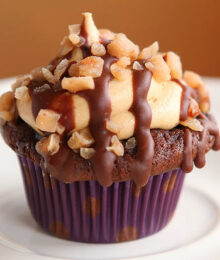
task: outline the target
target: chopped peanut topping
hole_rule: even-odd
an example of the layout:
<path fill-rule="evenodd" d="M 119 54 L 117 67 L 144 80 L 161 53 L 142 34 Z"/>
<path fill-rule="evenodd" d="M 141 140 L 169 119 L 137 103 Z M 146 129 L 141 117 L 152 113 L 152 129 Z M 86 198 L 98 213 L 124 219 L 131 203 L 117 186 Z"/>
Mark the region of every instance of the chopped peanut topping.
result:
<path fill-rule="evenodd" d="M 136 45 L 126 37 L 126 35 L 119 33 L 121 34 L 116 34 L 115 39 L 107 46 L 109 54 L 118 58 L 124 57 L 129 57 L 132 59 L 136 59 L 138 55 L 139 51 L 139 47 Z"/>
<path fill-rule="evenodd" d="M 125 80 L 128 76 L 130 71 L 127 69 L 120 66 L 116 63 L 115 63 L 111 65 L 110 69 L 113 76 L 117 79 L 121 81 Z"/>
<path fill-rule="evenodd" d="M 177 79 L 181 79 L 183 75 L 182 68 L 182 64 L 179 56 L 173 52 L 172 53 L 171 51 L 166 54 L 166 62 L 170 70 L 171 76 L 172 78 Z"/>
<path fill-rule="evenodd" d="M 73 132 L 67 143 L 70 148 L 74 150 L 77 149 L 84 147 L 88 147 L 92 144 L 94 143 L 94 139 L 92 137 L 90 132 L 88 128 L 78 131 Z"/>
<path fill-rule="evenodd" d="M 39 81 L 41 81 L 45 79 L 45 78 L 42 72 L 42 67 L 37 67 L 33 69 L 30 74 L 32 79 Z"/>
<path fill-rule="evenodd" d="M 94 81 L 92 77 L 88 76 L 89 77 L 79 77 L 63 78 L 61 84 L 63 89 L 67 89 L 69 91 L 73 93 L 75 93 L 79 91 L 90 89 L 94 89 L 95 87 Z"/>
<path fill-rule="evenodd" d="M 69 53 L 69 52 L 73 50 L 73 45 L 67 36 L 65 36 L 61 42 L 61 46 L 58 56 L 60 57 L 64 56 Z"/>
<path fill-rule="evenodd" d="M 15 83 L 13 83 L 11 87 L 12 91 L 15 91 L 15 89 L 21 86 L 28 86 L 29 82 L 30 84 L 31 79 L 29 75 L 23 75 L 17 78 Z"/>
<path fill-rule="evenodd" d="M 68 26 L 69 32 L 69 34 L 74 34 L 79 35 L 81 27 L 81 25 L 79 24 L 72 24 L 74 25 L 70 25 Z"/>
<path fill-rule="evenodd" d="M 26 86 L 22 86 L 18 88 L 15 90 L 15 98 L 20 100 L 27 101 L 30 99 L 28 88 Z"/>
<path fill-rule="evenodd" d="M 93 148 L 80 148 L 80 156 L 85 159 L 90 159 L 95 153 L 95 149 Z"/>
<path fill-rule="evenodd" d="M 198 119 L 194 118 L 192 118 L 188 117 L 185 121 L 180 121 L 180 124 L 184 126 L 188 127 L 193 130 L 196 131 L 203 131 L 203 127 Z"/>
<path fill-rule="evenodd" d="M 202 79 L 198 74 L 191 71 L 185 71 L 184 74 L 184 79 L 189 86 L 193 88 L 197 89 L 200 99 L 199 106 L 200 104 L 200 108 L 204 113 L 208 112 L 210 105 L 209 94 L 208 89 L 205 83 Z"/>
<path fill-rule="evenodd" d="M 148 47 L 143 49 L 140 53 L 138 57 L 140 59 L 150 59 L 158 53 L 159 49 L 159 45 L 157 41 L 155 42 L 151 45 Z"/>
<path fill-rule="evenodd" d="M 66 59 L 63 59 L 57 66 L 54 72 L 54 75 L 57 80 L 59 80 L 63 74 L 64 74 L 68 67 L 69 63 L 70 62 Z"/>
<path fill-rule="evenodd" d="M 84 12 L 86 13 L 83 13 L 84 18 L 83 23 L 83 25 L 88 36 L 88 41 L 91 46 L 94 42 L 99 42 L 99 32 L 94 23 L 92 16 L 92 14 L 88 12 Z"/>
<path fill-rule="evenodd" d="M 36 119 L 36 124 L 37 128 L 38 128 L 43 131 L 50 132 L 56 132 L 58 123 L 58 121 L 60 118 L 60 114 L 57 113 L 52 110 L 46 109 L 41 109 L 38 114 L 38 115 Z"/>
<path fill-rule="evenodd" d="M 111 31 L 107 29 L 99 29 L 99 33 L 102 39 L 109 41 L 112 41 L 115 37 L 115 33 L 114 33 Z"/>
<path fill-rule="evenodd" d="M 58 122 L 57 125 L 56 132 L 61 135 L 64 133 L 65 129 L 65 127 L 61 124 Z"/>
<path fill-rule="evenodd" d="M 10 111 L 13 104 L 14 98 L 13 92 L 10 91 L 5 93 L 1 96 L 0 97 L 0 111 L 8 111 L 8 112 Z"/>
<path fill-rule="evenodd" d="M 104 61 L 102 58 L 94 56 L 90 56 L 82 60 L 78 63 L 79 71 L 79 75 L 82 76 L 90 76 L 95 78 L 101 76 L 103 68 L 104 62 Z"/>
<path fill-rule="evenodd" d="M 117 62 L 117 65 L 122 67 L 125 68 L 131 64 L 131 59 L 128 57 L 124 57 L 120 58 Z"/>
<path fill-rule="evenodd" d="M 192 98 L 191 97 L 188 111 L 188 116 L 192 118 L 193 118 L 199 115 L 200 113 L 199 105 L 198 104 L 196 100 Z"/>
<path fill-rule="evenodd" d="M 71 33 L 68 37 L 70 41 L 71 41 L 73 45 L 77 45 L 80 41 L 80 37 L 76 34 L 75 33 Z"/>
<path fill-rule="evenodd" d="M 117 134 L 120 132 L 121 128 L 120 126 L 112 121 L 108 120 L 106 124 L 106 128 L 111 132 Z"/>
<path fill-rule="evenodd" d="M 144 70 L 144 67 L 137 61 L 136 60 L 133 64 L 133 66 L 132 66 L 134 70 Z"/>
<path fill-rule="evenodd" d="M 53 84 L 54 84 L 58 81 L 57 80 L 55 77 L 51 72 L 52 71 L 50 71 L 46 68 L 42 68 L 42 73 L 45 79 L 49 82 Z"/>
<path fill-rule="evenodd" d="M 136 141 L 135 137 L 130 137 L 132 138 L 129 138 L 125 145 L 126 149 L 132 149 L 136 147 Z"/>
<path fill-rule="evenodd" d="M 15 112 L 14 103 L 14 97 L 13 92 L 7 92 L 0 96 L 0 120 L 1 125 L 5 123 L 5 121 L 12 121 L 14 118 L 14 110 Z"/>
<path fill-rule="evenodd" d="M 45 137 L 41 138 L 41 140 L 36 143 L 36 150 L 39 154 L 44 155 L 52 155 L 56 154 L 59 150 L 60 146 L 60 139 L 59 135 L 55 134 L 51 134 L 49 137 Z"/>
<path fill-rule="evenodd" d="M 102 44 L 98 42 L 94 42 L 91 47 L 91 51 L 93 55 L 100 56 L 102 56 L 106 54 L 106 50 L 104 46 L 103 44 L 102 46 Z"/>
<path fill-rule="evenodd" d="M 82 60 L 83 58 L 83 53 L 81 48 L 78 47 L 74 49 L 72 53 L 71 61 L 76 61 L 77 62 Z"/>
<path fill-rule="evenodd" d="M 113 137 L 112 135 L 111 142 L 111 146 L 106 148 L 107 151 L 110 151 L 114 153 L 118 156 L 123 156 L 124 154 L 124 147 L 115 134 Z"/>
<path fill-rule="evenodd" d="M 170 70 L 168 66 L 161 55 L 158 54 L 158 55 L 152 57 L 149 61 L 150 62 L 145 63 L 146 68 L 150 70 L 153 74 L 154 77 L 156 81 L 160 82 L 167 81 L 171 79 L 170 72 Z"/>
<path fill-rule="evenodd" d="M 70 77 L 79 76 L 79 68 L 78 63 L 74 63 L 69 67 L 68 72 L 68 73 Z"/>

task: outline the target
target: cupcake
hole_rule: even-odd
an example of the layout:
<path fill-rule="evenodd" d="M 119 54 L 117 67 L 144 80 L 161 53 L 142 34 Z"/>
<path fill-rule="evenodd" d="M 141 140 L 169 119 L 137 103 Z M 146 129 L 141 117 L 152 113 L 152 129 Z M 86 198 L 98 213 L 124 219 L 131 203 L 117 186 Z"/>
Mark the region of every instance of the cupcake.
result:
<path fill-rule="evenodd" d="M 215 121 L 209 112 L 210 103 L 208 89 L 199 75 L 190 71 L 183 72 L 180 57 L 173 52 L 160 53 L 157 42 L 141 50 L 122 33 L 114 33 L 106 29 L 97 30 L 90 13 L 84 13 L 82 24 L 70 25 L 68 35 L 62 40 L 60 49 L 56 57 L 46 66 L 33 69 L 30 74 L 18 78 L 12 86 L 12 91 L 3 94 L 0 99 L 1 132 L 6 143 L 16 152 L 21 168 L 27 200 L 33 217 L 43 230 L 59 237 L 74 241 L 93 243 L 112 243 L 133 240 L 151 235 L 165 227 L 173 216 L 181 191 L 185 174 L 192 171 L 194 163 L 199 169 L 205 165 L 205 154 L 211 149 L 220 150 L 219 130 Z"/>

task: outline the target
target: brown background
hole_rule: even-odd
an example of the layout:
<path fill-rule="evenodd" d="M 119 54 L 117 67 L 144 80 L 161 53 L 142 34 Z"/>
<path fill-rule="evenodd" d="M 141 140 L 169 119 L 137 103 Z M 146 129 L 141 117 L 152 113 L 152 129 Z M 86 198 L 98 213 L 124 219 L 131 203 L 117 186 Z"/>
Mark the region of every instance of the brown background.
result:
<path fill-rule="evenodd" d="M 220 58 L 220 0 L 214 0 L 111 0 L 107 1 L 103 0 L 13 0 L 0 0 L 0 77 L 6 77 L 30 71 L 33 67 L 45 64 L 56 54 L 59 43 L 64 35 L 67 34 L 67 24 L 80 23 L 81 17 L 80 13 L 84 11 L 92 11 L 98 28 L 109 28 L 116 32 L 124 32 L 134 41 L 144 48 L 155 40 L 159 40 L 161 51 L 172 50 L 180 54 L 185 68 L 194 70 L 204 75 L 215 76 L 220 76 L 219 62 Z"/>

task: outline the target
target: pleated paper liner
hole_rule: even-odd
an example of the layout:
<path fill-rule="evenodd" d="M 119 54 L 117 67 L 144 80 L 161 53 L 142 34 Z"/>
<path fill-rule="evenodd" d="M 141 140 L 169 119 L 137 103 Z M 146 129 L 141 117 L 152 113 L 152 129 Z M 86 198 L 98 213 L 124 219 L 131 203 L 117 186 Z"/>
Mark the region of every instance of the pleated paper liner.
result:
<path fill-rule="evenodd" d="M 133 182 L 129 181 L 123 182 L 115 182 L 111 187 L 103 187 L 95 181 L 88 181 L 74 182 L 70 184 L 66 184 L 56 180 L 48 175 L 43 173 L 42 169 L 27 158 L 19 156 L 27 199 L 32 215 L 39 225 L 46 231 L 56 236 L 74 241 L 92 243 L 112 243 L 133 240 L 140 238 L 146 237 L 159 231 L 167 225 L 174 213 L 180 194 L 185 174 L 181 169 L 175 170 L 162 174 L 150 177 L 148 184 L 141 189 L 137 189 Z"/>

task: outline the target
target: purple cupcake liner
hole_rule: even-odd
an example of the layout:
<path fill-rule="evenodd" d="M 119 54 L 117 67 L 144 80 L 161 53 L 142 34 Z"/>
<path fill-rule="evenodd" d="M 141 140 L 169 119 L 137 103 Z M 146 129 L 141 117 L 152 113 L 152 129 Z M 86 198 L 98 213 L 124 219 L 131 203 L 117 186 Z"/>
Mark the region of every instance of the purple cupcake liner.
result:
<path fill-rule="evenodd" d="M 153 234 L 165 227 L 173 215 L 178 201 L 185 175 L 181 169 L 174 170 L 166 173 L 150 177 L 148 184 L 139 190 L 132 181 L 118 182 L 113 183 L 110 187 L 103 187 L 95 181 L 85 181 L 75 182 L 68 184 L 63 183 L 44 173 L 41 168 L 25 157 L 19 156 L 27 199 L 32 215 L 39 225 L 46 231 L 59 237 L 74 241 L 92 243 L 111 243 L 127 241 L 145 237 Z"/>

